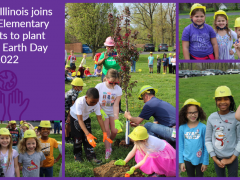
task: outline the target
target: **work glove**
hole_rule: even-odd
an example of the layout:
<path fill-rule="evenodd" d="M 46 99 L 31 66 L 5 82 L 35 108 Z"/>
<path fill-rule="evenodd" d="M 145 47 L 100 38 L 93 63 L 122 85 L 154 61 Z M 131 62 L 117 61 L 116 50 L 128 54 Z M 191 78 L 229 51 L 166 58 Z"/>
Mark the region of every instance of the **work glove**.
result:
<path fill-rule="evenodd" d="M 114 122 L 115 122 L 115 128 L 119 130 L 120 130 L 123 125 L 117 118 Z"/>
<path fill-rule="evenodd" d="M 107 117 L 106 113 L 103 111 L 103 109 L 100 110 L 102 117 L 103 121 L 105 121 L 105 117 Z"/>
<path fill-rule="evenodd" d="M 134 166 L 130 168 L 130 171 L 127 171 L 125 175 L 125 177 L 130 177 L 131 174 L 132 176 L 133 172 L 134 174 L 135 168 Z"/>
<path fill-rule="evenodd" d="M 103 132 L 103 141 L 104 143 L 106 139 L 109 143 L 113 143 L 113 141 L 109 138 L 107 137 L 107 133 L 105 132 Z"/>
<path fill-rule="evenodd" d="M 127 164 L 126 163 L 124 160 L 120 159 L 118 160 L 113 164 L 115 165 L 119 165 L 123 166 Z"/>
<path fill-rule="evenodd" d="M 87 137 L 87 140 L 89 143 L 93 148 L 96 147 L 96 143 L 97 144 L 94 139 L 98 139 L 97 138 L 93 136 L 93 135 L 89 133 L 86 137 Z"/>

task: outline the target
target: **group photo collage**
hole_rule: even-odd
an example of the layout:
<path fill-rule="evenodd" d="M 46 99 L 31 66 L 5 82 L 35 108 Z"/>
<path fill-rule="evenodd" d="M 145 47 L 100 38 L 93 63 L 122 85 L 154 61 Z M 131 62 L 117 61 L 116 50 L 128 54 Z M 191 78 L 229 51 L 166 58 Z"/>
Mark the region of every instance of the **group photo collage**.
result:
<path fill-rule="evenodd" d="M 77 3 L 73 2 L 65 3 L 65 45 L 65 65 L 60 58 L 62 76 L 56 77 L 64 82 L 65 91 L 60 98 L 65 94 L 65 111 L 58 112 L 66 116 L 61 119 L 39 120 L 10 119 L 6 121 L 3 116 L 16 117 L 11 115 L 8 109 L 10 103 L 17 103 L 24 97 L 16 91 L 8 95 L 9 100 L 7 105 L 7 96 L 0 92 L 0 128 L 0 177 L 60 177 L 64 178 L 91 177 L 97 178 L 104 177 L 180 178 L 195 177 L 240 177 L 240 33 L 240 3 L 204 3 L 200 2 L 188 3 L 119 3 Z M 4 81 L 4 76 L 0 75 L 0 91 Z M 2 106 L 6 112 L 1 112 Z M 24 118 L 23 111 L 20 117 Z M 63 47 L 59 52 L 63 53 Z"/>

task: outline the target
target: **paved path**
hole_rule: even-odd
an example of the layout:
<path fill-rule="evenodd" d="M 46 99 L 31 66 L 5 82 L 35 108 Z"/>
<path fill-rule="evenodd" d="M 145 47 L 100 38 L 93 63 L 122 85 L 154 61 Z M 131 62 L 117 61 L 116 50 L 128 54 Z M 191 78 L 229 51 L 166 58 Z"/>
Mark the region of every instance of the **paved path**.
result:
<path fill-rule="evenodd" d="M 179 15 L 179 19 L 184 19 L 189 18 L 190 19 L 189 15 Z M 230 15 L 240 15 L 240 13 L 238 12 L 233 12 L 231 13 L 227 13 L 228 17 Z M 206 14 L 206 17 L 208 17 L 212 16 L 213 18 L 214 14 L 214 13 L 210 14 Z"/>

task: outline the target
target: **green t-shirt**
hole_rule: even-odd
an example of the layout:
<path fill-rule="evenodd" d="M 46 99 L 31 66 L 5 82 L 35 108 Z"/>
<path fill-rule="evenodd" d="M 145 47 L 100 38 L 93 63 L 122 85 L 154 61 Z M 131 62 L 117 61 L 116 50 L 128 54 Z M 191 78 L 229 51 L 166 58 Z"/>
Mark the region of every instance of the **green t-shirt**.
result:
<path fill-rule="evenodd" d="M 112 69 L 116 69 L 118 72 L 120 69 L 120 67 L 116 61 L 113 57 L 114 56 L 109 56 L 108 59 L 105 60 L 103 64 L 103 67 L 102 71 L 104 75 L 106 75 L 108 70 L 112 68 Z M 99 61 L 103 59 L 104 57 L 104 53 L 106 52 L 103 52 L 100 57 L 99 60 Z"/>

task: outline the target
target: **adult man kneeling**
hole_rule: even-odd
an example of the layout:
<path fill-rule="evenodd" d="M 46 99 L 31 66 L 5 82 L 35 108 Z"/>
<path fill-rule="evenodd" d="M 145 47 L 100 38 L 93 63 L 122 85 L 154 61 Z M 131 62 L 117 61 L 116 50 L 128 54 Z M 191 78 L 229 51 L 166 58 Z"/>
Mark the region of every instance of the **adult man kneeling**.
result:
<path fill-rule="evenodd" d="M 155 97 L 155 93 L 159 91 L 149 85 L 144 85 L 140 90 L 138 98 L 139 100 L 143 100 L 145 104 L 139 116 L 137 117 L 132 117 L 130 113 L 131 112 L 125 112 L 124 117 L 131 121 L 130 123 L 132 126 L 136 126 L 140 124 L 144 119 L 147 120 L 152 116 L 155 118 L 153 123 L 149 122 L 147 122 L 144 126 L 147 130 L 149 134 L 164 139 L 170 143 L 171 145 L 175 146 L 176 138 L 174 135 L 176 134 L 175 128 L 176 122 L 176 108 L 172 106 L 172 105 L 166 102 Z"/>

